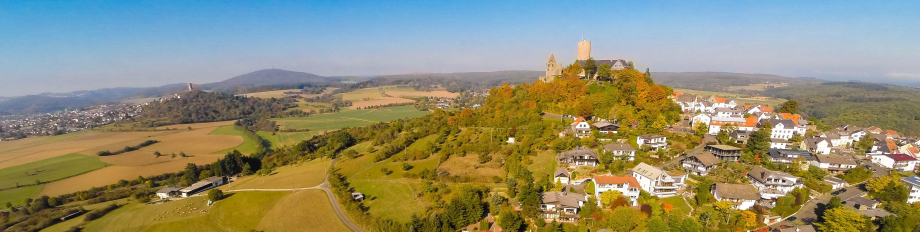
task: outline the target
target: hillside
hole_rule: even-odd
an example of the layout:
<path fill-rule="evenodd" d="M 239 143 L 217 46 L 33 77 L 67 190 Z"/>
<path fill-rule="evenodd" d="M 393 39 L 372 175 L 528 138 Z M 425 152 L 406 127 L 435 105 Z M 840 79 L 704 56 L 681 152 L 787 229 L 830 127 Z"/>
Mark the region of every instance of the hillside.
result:
<path fill-rule="evenodd" d="M 514 85 L 524 83 L 531 83 L 546 73 L 542 71 L 516 70 L 510 71 L 480 72 L 446 73 L 434 73 L 412 74 L 389 75 L 373 77 L 370 82 L 380 85 L 407 85 L 411 86 L 434 85 L 440 85 L 452 92 L 458 92 L 473 89 L 486 89 L 506 83 Z"/>
<path fill-rule="evenodd" d="M 652 72 L 651 74 L 657 83 L 677 88 L 712 91 L 725 91 L 728 87 L 735 86 L 745 86 L 753 84 L 768 83 L 788 83 L 789 85 L 816 84 L 823 82 L 822 80 L 811 78 L 795 78 L 764 74 L 726 73 L 728 72 Z"/>
<path fill-rule="evenodd" d="M 769 96 L 797 100 L 804 116 L 820 118 L 825 124 L 833 126 L 835 125 L 878 126 L 885 129 L 892 129 L 907 135 L 917 136 L 920 129 L 920 91 L 913 88 L 883 84 L 850 82 L 829 82 L 817 85 L 793 86 L 769 90 L 765 94 Z"/>
<path fill-rule="evenodd" d="M 258 87 L 265 86 L 286 85 L 311 84 L 315 85 L 320 84 L 326 84 L 338 82 L 340 78 L 332 77 L 325 77 L 309 73 L 292 71 L 277 69 L 263 69 L 234 77 L 220 82 L 205 84 L 201 86 L 206 89 L 230 89 L 238 86 L 247 87 Z"/>
<path fill-rule="evenodd" d="M 291 111 L 285 112 L 286 109 L 296 107 L 296 101 L 289 98 L 251 98 L 222 93 L 211 93 L 200 91 L 194 91 L 182 95 L 179 97 L 160 102 L 152 102 L 145 107 L 141 115 L 135 119 L 139 125 L 150 127 L 186 123 L 195 123 L 234 120 L 245 118 L 258 118 L 276 116 L 297 115 L 302 116 L 306 114 L 301 111 Z"/>
<path fill-rule="evenodd" d="M 4 100 L 0 100 L 0 114 L 32 114 L 52 112 L 66 109 L 81 108 L 100 104 L 104 104 L 116 102 L 122 99 L 136 97 L 158 97 L 167 93 L 179 91 L 186 89 L 186 84 L 171 84 L 158 87 L 142 88 L 114 88 L 56 94 L 54 93 L 47 93 L 10 98 Z"/>

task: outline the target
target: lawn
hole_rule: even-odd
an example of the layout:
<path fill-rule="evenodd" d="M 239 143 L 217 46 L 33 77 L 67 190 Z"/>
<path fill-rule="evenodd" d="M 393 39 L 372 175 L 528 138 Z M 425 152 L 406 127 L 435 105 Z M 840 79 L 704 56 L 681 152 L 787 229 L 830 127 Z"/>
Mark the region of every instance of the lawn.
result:
<path fill-rule="evenodd" d="M 246 138 L 242 131 L 237 130 L 233 125 L 226 125 L 218 128 L 212 131 L 209 135 L 228 135 L 239 136 L 243 138 L 244 142 L 236 147 L 214 152 L 211 154 L 223 154 L 237 150 L 244 154 L 249 154 L 257 152 L 258 141 Z"/>
<path fill-rule="evenodd" d="M 770 210 L 772 212 L 777 215 L 779 215 L 782 217 L 786 217 L 791 215 L 797 212 L 801 207 L 801 206 L 790 207 L 788 206 L 777 206 Z"/>
<path fill-rule="evenodd" d="M 61 222 L 41 230 L 41 232 L 64 232 L 68 231 L 71 227 L 76 226 L 81 223 L 84 219 L 86 215 L 80 215 L 80 216 Z"/>
<path fill-rule="evenodd" d="M 350 182 L 356 191 L 363 193 L 365 197 L 364 205 L 368 207 L 371 214 L 401 222 L 408 222 L 413 214 L 420 212 L 427 206 L 423 200 L 416 197 L 421 180 L 411 179 L 404 179 L 400 180 L 353 180 Z"/>
<path fill-rule="evenodd" d="M 220 188 L 225 190 L 230 189 L 280 189 L 305 188 L 317 186 L 323 182 L 326 173 L 331 163 L 331 159 L 316 159 L 300 164 L 296 164 L 284 166 L 274 170 L 272 174 L 265 176 L 252 175 L 243 177 L 238 180 Z"/>
<path fill-rule="evenodd" d="M 334 212 L 332 207 L 325 193 L 320 190 L 303 190 L 286 195 L 277 201 L 272 209 L 268 211 L 265 215 L 259 222 L 257 228 L 258 231 L 350 231 Z"/>
<path fill-rule="evenodd" d="M 35 185 L 33 186 L 23 187 L 0 191 L 0 203 L 5 204 L 5 202 L 11 202 L 15 205 L 22 205 L 24 199 L 29 198 L 33 198 L 39 195 L 45 186 L 46 185 Z"/>
<path fill-rule="evenodd" d="M 666 203 L 670 204 L 674 207 L 672 212 L 678 212 L 679 215 L 685 215 L 691 212 L 692 210 L 691 206 L 686 203 L 681 196 L 675 196 L 673 197 L 663 198 L 661 199 L 661 203 Z"/>
<path fill-rule="evenodd" d="M 100 161 L 98 157 L 73 154 L 65 155 L 11 167 L 0 169 L 0 188 L 11 188 L 20 185 L 35 184 L 37 180 L 43 183 L 50 182 L 74 176 L 108 166 L 110 164 Z M 15 196 L 23 194 L 25 192 L 34 192 L 21 190 L 16 194 L 9 194 Z M 4 202 L 11 199 L 6 199 L 0 198 L 0 202 Z M 0 191 L 0 196 L 8 194 L 2 194 L 4 191 Z"/>
<path fill-rule="evenodd" d="M 417 110 L 412 106 L 399 106 L 372 110 L 359 110 L 343 109 L 339 112 L 313 115 L 307 117 L 291 118 L 281 118 L 273 119 L 284 129 L 309 129 L 313 132 L 336 130 L 347 127 L 354 127 L 368 125 L 378 122 L 384 122 L 396 120 L 423 116 L 429 113 L 428 111 L 421 111 Z"/>
<path fill-rule="evenodd" d="M 537 153 L 537 156 L 531 157 L 532 163 L 528 165 L 528 169 L 532 172 L 535 178 L 539 178 L 545 176 L 552 176 L 555 171 L 557 163 L 555 159 L 556 157 L 556 153 L 552 151 L 542 151 Z"/>
<path fill-rule="evenodd" d="M 87 224 L 84 231 L 196 231 L 200 232 L 213 231 L 248 231 L 255 230 L 263 218 L 275 207 L 277 202 L 292 192 L 240 192 L 232 193 L 227 197 L 211 206 L 207 206 L 207 197 L 194 197 L 157 205 L 135 204 L 129 204 L 113 211 L 101 218 Z"/>

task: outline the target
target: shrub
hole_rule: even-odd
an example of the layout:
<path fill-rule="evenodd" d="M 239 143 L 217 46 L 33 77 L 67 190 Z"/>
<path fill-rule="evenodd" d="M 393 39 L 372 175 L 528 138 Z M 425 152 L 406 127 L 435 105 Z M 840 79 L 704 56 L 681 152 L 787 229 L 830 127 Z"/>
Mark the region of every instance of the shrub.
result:
<path fill-rule="evenodd" d="M 105 207 L 91 211 L 85 215 L 84 221 L 87 222 L 100 218 L 109 212 L 113 210 L 118 208 L 119 206 L 113 203 Z"/>
<path fill-rule="evenodd" d="M 224 196 L 224 194 L 222 190 L 218 189 L 212 189 L 208 191 L 208 199 L 213 202 L 215 202 L 223 198 Z"/>

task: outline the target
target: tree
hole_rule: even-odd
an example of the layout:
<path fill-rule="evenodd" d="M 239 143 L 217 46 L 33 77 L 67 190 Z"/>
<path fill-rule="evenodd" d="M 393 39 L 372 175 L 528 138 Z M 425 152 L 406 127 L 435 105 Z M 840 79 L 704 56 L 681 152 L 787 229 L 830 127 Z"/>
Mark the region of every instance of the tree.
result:
<path fill-rule="evenodd" d="M 883 190 L 882 192 L 875 194 L 879 199 L 885 202 L 904 202 L 908 199 L 909 195 L 909 191 L 907 187 L 903 184 L 899 182 L 890 182 Z"/>
<path fill-rule="evenodd" d="M 759 224 L 756 213 L 746 210 L 741 212 L 741 215 L 744 221 L 744 226 L 747 228 L 752 228 L 758 225 Z"/>
<path fill-rule="evenodd" d="M 596 190 L 594 186 L 594 184 L 593 179 L 592 181 L 588 181 L 585 187 L 585 193 L 590 195 L 594 195 Z"/>
<path fill-rule="evenodd" d="M 241 172 L 242 175 L 248 175 L 252 174 L 252 171 L 250 166 L 249 163 L 245 163 Z"/>
<path fill-rule="evenodd" d="M 764 122 L 759 130 L 753 132 L 745 147 L 745 151 L 749 152 L 750 154 L 757 155 L 766 155 L 770 147 L 771 139 L 771 133 L 773 126 L 770 122 Z"/>
<path fill-rule="evenodd" d="M 608 220 L 608 223 L 614 231 L 632 231 L 640 225 L 642 219 L 638 213 L 634 210 L 627 207 L 617 207 L 613 212 L 611 216 Z"/>
<path fill-rule="evenodd" d="M 205 171 L 201 171 L 199 176 L 199 180 L 202 180 L 211 177 L 212 175 L 210 170 L 203 170 Z"/>
<path fill-rule="evenodd" d="M 586 78 L 590 79 L 594 77 L 594 74 L 596 74 L 598 69 L 596 63 L 596 62 L 593 58 L 589 58 L 589 59 L 585 61 L 584 69 L 585 75 Z"/>
<path fill-rule="evenodd" d="M 156 151 L 153 153 L 157 159 L 159 157 L 163 155 L 158 151 Z"/>
<path fill-rule="evenodd" d="M 11 208 L 13 206 L 11 202 L 6 202 L 5 204 L 6 208 Z"/>
<path fill-rule="evenodd" d="M 660 216 L 654 216 L 650 217 L 647 223 L 647 226 L 648 230 L 646 231 L 664 232 L 668 232 L 669 230 L 668 226 L 666 225 Z"/>
<path fill-rule="evenodd" d="M 824 217 L 826 221 L 819 223 L 815 223 L 820 231 L 835 232 L 861 232 L 865 227 L 865 218 L 861 215 L 851 210 L 841 207 L 826 211 Z"/>
<path fill-rule="evenodd" d="M 615 190 L 609 190 L 611 191 L 606 191 L 601 193 L 601 201 L 602 205 L 608 206 L 612 204 L 614 200 L 624 195 L 620 192 Z"/>
<path fill-rule="evenodd" d="M 224 194 L 222 190 L 214 188 L 209 191 L 208 192 L 208 199 L 213 202 L 215 202 L 223 198 L 224 196 Z"/>
<path fill-rule="evenodd" d="M 696 134 L 701 136 L 705 134 L 708 134 L 709 130 L 709 126 L 701 122 L 696 122 L 693 127 L 694 131 Z"/>
<path fill-rule="evenodd" d="M 519 231 L 523 228 L 525 223 L 523 217 L 521 217 L 520 213 L 516 211 L 503 211 L 499 216 L 498 223 L 500 227 L 507 231 Z"/>
<path fill-rule="evenodd" d="M 721 213 L 726 220 L 726 224 L 728 222 L 730 214 L 733 204 L 731 201 L 724 200 L 714 203 L 713 205 L 716 210 Z"/>
<path fill-rule="evenodd" d="M 795 100 L 789 100 L 783 103 L 782 103 L 779 109 L 779 112 L 782 113 L 798 114 L 799 112 L 799 105 L 797 101 Z"/>
<path fill-rule="evenodd" d="M 597 72 L 598 78 L 598 79 L 605 80 L 610 80 L 612 76 L 612 72 L 610 64 L 605 63 L 600 65 Z"/>
<path fill-rule="evenodd" d="M 896 176 L 888 175 L 886 176 L 882 176 L 875 178 L 869 180 L 865 186 L 867 190 L 871 193 L 878 193 L 882 192 L 884 188 L 886 188 L 889 184 L 890 183 L 899 181 L 899 180 Z"/>

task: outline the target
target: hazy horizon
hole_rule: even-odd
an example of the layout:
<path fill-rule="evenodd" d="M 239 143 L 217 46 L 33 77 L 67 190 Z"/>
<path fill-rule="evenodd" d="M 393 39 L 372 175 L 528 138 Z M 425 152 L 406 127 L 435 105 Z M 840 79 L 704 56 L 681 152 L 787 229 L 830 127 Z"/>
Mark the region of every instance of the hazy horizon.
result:
<path fill-rule="evenodd" d="M 582 38 L 592 41 L 592 56 L 598 59 L 624 58 L 636 62 L 637 68 L 665 72 L 694 72 L 705 71 L 755 73 L 845 81 L 855 80 L 901 84 L 920 83 L 920 42 L 920 28 L 911 24 L 920 20 L 920 2 L 836 2 L 832 5 L 821 2 L 712 2 L 706 3 L 672 2 L 661 3 L 613 2 L 583 4 L 556 2 L 403 2 L 399 3 L 363 2 L 319 2 L 231 3 L 147 2 L 143 3 L 53 2 L 0 2 L 0 83 L 0 96 L 8 97 L 49 92 L 67 92 L 118 87 L 147 87 L 186 82 L 211 83 L 261 69 L 275 68 L 331 76 L 498 71 L 503 70 L 541 70 L 551 52 L 563 64 L 573 63 L 577 42 Z"/>

